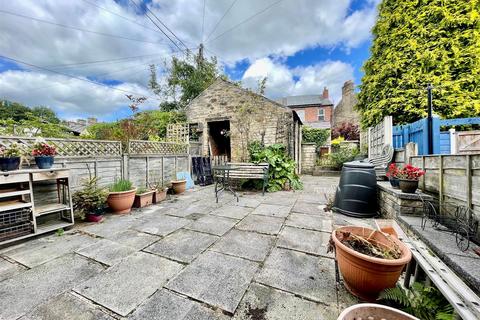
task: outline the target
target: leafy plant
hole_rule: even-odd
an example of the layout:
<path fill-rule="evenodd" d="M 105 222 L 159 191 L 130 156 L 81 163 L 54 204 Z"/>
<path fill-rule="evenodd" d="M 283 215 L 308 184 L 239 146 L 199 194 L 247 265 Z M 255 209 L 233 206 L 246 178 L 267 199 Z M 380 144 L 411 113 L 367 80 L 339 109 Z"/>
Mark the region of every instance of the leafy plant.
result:
<path fill-rule="evenodd" d="M 334 127 L 332 131 L 332 138 L 334 139 L 339 137 L 343 137 L 346 141 L 359 140 L 360 138 L 360 133 L 359 126 L 355 124 L 348 122 L 344 122 Z"/>
<path fill-rule="evenodd" d="M 139 195 L 145 193 L 149 191 L 148 189 L 144 187 L 141 187 L 137 189 L 136 194 Z"/>
<path fill-rule="evenodd" d="M 109 191 L 112 192 L 120 192 L 129 191 L 133 189 L 133 185 L 131 181 L 125 179 L 121 179 L 116 181 L 109 187 Z"/>
<path fill-rule="evenodd" d="M 90 177 L 82 182 L 82 189 L 77 191 L 72 194 L 72 198 L 74 209 L 83 219 L 86 214 L 93 213 L 97 213 L 105 208 L 108 192 L 105 188 L 100 188 L 98 185 L 99 177 L 93 177 L 90 173 Z"/>
<path fill-rule="evenodd" d="M 332 168 L 337 170 L 341 169 L 344 163 L 354 160 L 359 153 L 359 149 L 357 147 L 353 147 L 346 145 L 340 145 L 334 149 L 334 151 L 321 157 L 317 162 L 317 165 L 321 167 L 327 167 Z"/>
<path fill-rule="evenodd" d="M 64 235 L 64 230 L 65 229 L 61 228 L 56 231 L 56 235 L 59 237 Z"/>
<path fill-rule="evenodd" d="M 24 153 L 23 152 L 16 143 L 12 143 L 9 147 L 1 146 L 0 149 L 0 157 L 5 158 L 22 157 Z"/>
<path fill-rule="evenodd" d="M 330 135 L 330 131 L 329 129 L 325 129 L 311 128 L 303 125 L 302 130 L 302 136 L 303 142 L 311 143 L 315 143 L 317 147 L 317 148 L 322 146 L 326 144 Z"/>
<path fill-rule="evenodd" d="M 414 283 L 410 289 L 404 289 L 398 286 L 394 288 L 390 288 L 383 291 L 380 295 L 379 299 L 394 304 L 395 307 L 399 307 L 404 311 L 424 320 L 453 320 L 453 308 L 436 287 L 426 286 L 419 283 Z"/>
<path fill-rule="evenodd" d="M 271 192 L 283 190 L 291 188 L 295 190 L 301 189 L 303 186 L 298 176 L 295 172 L 296 165 L 295 161 L 288 156 L 284 145 L 280 144 L 276 144 L 263 148 L 260 142 L 257 141 L 250 144 L 249 147 L 250 157 L 252 162 L 257 163 L 264 162 L 269 163 L 269 178 L 267 190 Z"/>
<path fill-rule="evenodd" d="M 412 164 L 408 164 L 398 171 L 396 176 L 401 179 L 414 180 L 419 180 L 419 178 L 425 174 L 425 171 L 417 167 L 410 165 Z"/>
<path fill-rule="evenodd" d="M 34 156 L 54 156 L 57 154 L 56 149 L 55 147 L 48 144 L 42 139 L 43 140 L 38 140 L 34 145 L 31 153 L 33 157 Z"/>

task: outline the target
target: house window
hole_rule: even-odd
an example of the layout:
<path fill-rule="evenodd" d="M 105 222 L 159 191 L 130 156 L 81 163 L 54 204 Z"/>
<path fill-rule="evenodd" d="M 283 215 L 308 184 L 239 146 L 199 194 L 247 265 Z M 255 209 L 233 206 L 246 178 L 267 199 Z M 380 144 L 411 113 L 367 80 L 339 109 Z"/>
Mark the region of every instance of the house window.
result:
<path fill-rule="evenodd" d="M 322 109 L 318 109 L 318 121 L 325 121 L 325 111 L 322 107 Z"/>

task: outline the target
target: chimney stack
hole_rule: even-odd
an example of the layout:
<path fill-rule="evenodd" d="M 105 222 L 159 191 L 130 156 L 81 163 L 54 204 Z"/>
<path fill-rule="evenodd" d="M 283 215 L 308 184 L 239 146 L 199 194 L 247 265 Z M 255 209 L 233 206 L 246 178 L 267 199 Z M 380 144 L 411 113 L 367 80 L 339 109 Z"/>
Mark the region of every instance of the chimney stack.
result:
<path fill-rule="evenodd" d="M 323 100 L 324 99 L 328 99 L 329 97 L 329 92 L 327 88 L 328 87 L 324 87 L 322 95 Z"/>

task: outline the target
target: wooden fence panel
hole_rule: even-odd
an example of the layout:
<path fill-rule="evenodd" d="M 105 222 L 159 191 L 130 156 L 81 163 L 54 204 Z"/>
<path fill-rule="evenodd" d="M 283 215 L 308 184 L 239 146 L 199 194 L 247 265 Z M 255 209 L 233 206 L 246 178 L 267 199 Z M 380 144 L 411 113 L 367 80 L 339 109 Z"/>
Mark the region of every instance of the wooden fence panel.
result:
<path fill-rule="evenodd" d="M 457 148 L 456 153 L 461 154 L 465 154 L 480 153 L 480 131 L 479 130 L 475 131 L 470 131 L 456 132 L 455 137 L 456 135 L 456 144 Z"/>

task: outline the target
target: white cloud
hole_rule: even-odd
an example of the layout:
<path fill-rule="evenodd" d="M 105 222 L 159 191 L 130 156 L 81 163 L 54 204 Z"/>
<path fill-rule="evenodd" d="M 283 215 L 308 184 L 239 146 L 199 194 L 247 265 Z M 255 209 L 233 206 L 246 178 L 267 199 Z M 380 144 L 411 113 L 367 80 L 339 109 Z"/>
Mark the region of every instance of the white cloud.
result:
<path fill-rule="evenodd" d="M 257 59 L 246 71 L 242 79 L 243 85 L 252 89 L 256 89 L 258 81 L 264 77 L 267 77 L 266 92 L 266 96 L 274 99 L 292 95 L 315 94 L 322 94 L 323 88 L 328 87 L 331 98 L 337 103 L 341 97 L 341 89 L 345 81 L 353 79 L 353 67 L 349 64 L 339 61 L 329 61 L 308 66 L 291 69 L 281 62 L 268 58 Z"/>

